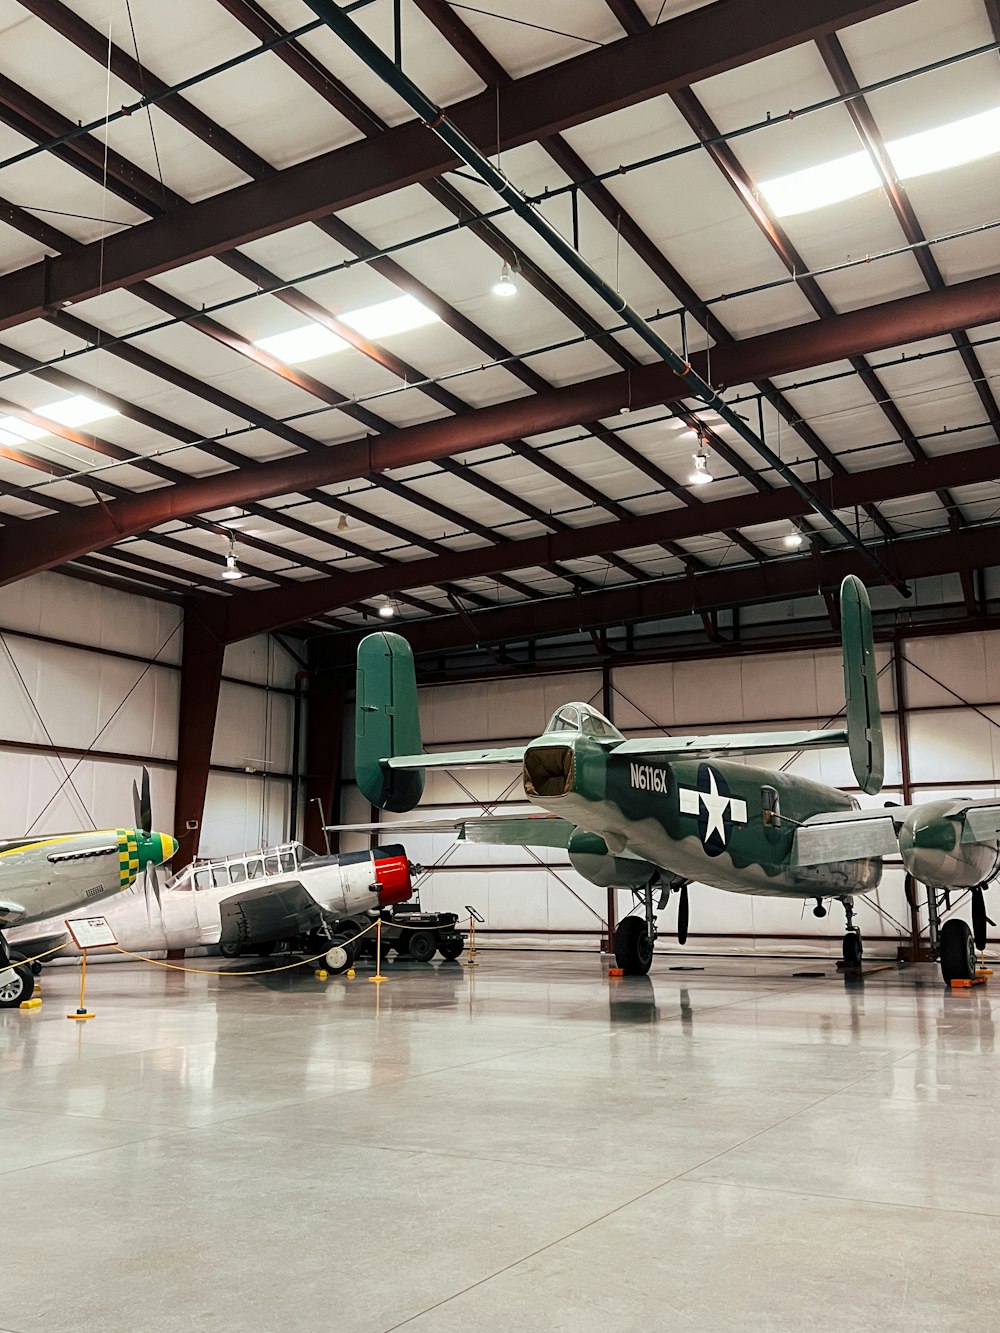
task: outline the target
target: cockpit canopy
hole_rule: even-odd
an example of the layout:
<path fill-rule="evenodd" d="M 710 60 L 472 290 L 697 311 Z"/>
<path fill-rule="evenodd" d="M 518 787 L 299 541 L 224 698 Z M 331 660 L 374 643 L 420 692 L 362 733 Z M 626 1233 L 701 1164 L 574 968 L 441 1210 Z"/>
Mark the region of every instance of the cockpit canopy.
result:
<path fill-rule="evenodd" d="M 546 734 L 557 733 L 582 735 L 601 740 L 624 741 L 623 734 L 599 712 L 586 703 L 573 702 L 562 705 L 552 716 L 545 729 Z"/>

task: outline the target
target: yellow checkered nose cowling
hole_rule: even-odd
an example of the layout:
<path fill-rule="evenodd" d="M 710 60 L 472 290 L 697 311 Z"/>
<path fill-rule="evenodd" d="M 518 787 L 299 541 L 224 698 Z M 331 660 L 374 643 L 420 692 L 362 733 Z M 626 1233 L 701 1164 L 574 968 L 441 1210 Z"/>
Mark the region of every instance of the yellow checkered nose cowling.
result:
<path fill-rule="evenodd" d="M 144 835 L 141 830 L 131 829 L 116 829 L 118 846 L 120 881 L 121 889 L 132 886 L 140 871 L 149 863 L 160 865 L 171 859 L 178 849 L 178 843 L 171 835 L 154 832 Z"/>

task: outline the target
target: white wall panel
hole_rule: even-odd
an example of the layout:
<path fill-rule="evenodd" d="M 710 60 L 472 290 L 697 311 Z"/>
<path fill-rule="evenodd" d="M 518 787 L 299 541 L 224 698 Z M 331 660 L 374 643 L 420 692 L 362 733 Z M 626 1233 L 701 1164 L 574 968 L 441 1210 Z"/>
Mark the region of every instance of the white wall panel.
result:
<path fill-rule="evenodd" d="M 129 827 L 134 821 L 131 783 L 139 776 L 135 767 L 128 763 L 65 758 L 62 764 L 56 756 L 7 751 L 0 756 L 4 781 L 0 785 L 0 836 L 14 837 L 26 834 L 47 834 L 91 828 L 91 818 L 97 827 Z M 161 831 L 170 832 L 174 798 L 175 776 L 173 769 L 153 765 L 150 770 L 154 825 Z"/>
<path fill-rule="evenodd" d="M 209 778 L 205 817 L 199 851 L 202 856 L 217 857 L 283 841 L 288 824 L 290 795 L 289 781 L 240 774 L 212 773 Z"/>
<path fill-rule="evenodd" d="M 285 688 L 293 688 L 295 675 L 300 669 L 291 656 L 276 642 L 268 636 L 258 636 L 227 646 L 224 661 L 224 673 L 238 679 L 263 685 L 268 684 Z"/>
<path fill-rule="evenodd" d="M 220 691 L 219 707 L 212 752 L 212 764 L 286 773 L 290 772 L 293 742 L 294 700 L 290 696 L 223 681 Z"/>
<path fill-rule="evenodd" d="M 181 609 L 160 602 L 49 573 L 43 574 L 0 588 L 0 626 L 152 657 L 159 652 L 159 660 L 169 663 L 179 663 L 181 646 Z"/>

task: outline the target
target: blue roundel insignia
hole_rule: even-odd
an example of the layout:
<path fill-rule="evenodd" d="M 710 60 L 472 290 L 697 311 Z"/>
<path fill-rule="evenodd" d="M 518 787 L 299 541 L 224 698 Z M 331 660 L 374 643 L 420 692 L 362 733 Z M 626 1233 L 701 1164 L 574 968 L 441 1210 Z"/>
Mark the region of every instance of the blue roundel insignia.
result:
<path fill-rule="evenodd" d="M 697 816 L 699 836 L 707 856 L 717 856 L 726 851 L 733 824 L 747 824 L 747 809 L 745 800 L 734 796 L 724 775 L 707 763 L 699 764 L 696 788 L 678 787 L 679 810 L 683 813 Z"/>

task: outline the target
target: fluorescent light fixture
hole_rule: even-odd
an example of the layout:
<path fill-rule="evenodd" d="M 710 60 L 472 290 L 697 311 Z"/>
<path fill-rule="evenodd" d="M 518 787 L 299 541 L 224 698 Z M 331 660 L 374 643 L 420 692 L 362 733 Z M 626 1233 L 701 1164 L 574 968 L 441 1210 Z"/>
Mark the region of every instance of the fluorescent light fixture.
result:
<path fill-rule="evenodd" d="M 708 468 L 708 460 L 707 455 L 702 447 L 693 456 L 693 469 L 688 478 L 688 483 L 693 486 L 709 484 L 714 480 Z"/>
<path fill-rule="evenodd" d="M 439 316 L 412 296 L 405 295 L 337 316 L 341 322 L 366 338 L 377 340 L 439 322 Z M 311 323 L 293 330 L 256 340 L 255 345 L 286 364 L 296 364 L 333 354 L 351 346 L 349 342 L 318 323 Z"/>
<path fill-rule="evenodd" d="M 903 181 L 973 161 L 1000 152 L 1000 107 L 933 129 L 886 143 L 886 150 L 898 178 Z M 868 153 L 861 151 L 826 163 L 763 182 L 758 187 L 775 216 L 784 217 L 809 211 L 880 188 L 882 179 Z"/>
<path fill-rule="evenodd" d="M 412 296 L 405 295 L 339 317 L 342 322 L 366 338 L 379 339 L 406 332 L 440 321 L 440 317 Z"/>

